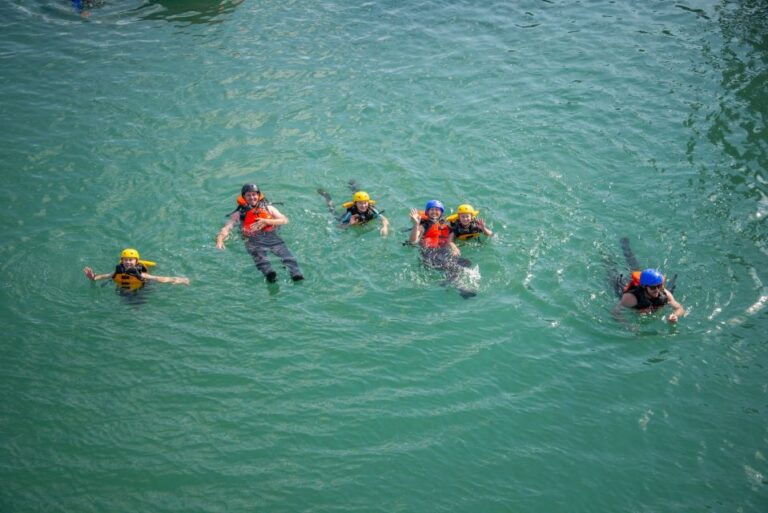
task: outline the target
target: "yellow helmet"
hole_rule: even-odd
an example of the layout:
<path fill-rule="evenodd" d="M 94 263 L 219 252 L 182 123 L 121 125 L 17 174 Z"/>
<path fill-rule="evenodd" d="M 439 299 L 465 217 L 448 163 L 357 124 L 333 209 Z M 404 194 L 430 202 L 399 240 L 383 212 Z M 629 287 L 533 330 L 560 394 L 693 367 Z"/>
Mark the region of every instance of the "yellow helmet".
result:
<path fill-rule="evenodd" d="M 368 193 L 364 191 L 357 191 L 353 196 L 352 201 L 346 202 L 341 205 L 345 208 L 349 208 L 353 206 L 357 202 L 368 202 L 372 206 L 376 204 L 376 201 L 371 199 Z"/>
<path fill-rule="evenodd" d="M 471 214 L 472 216 L 476 216 L 480 213 L 477 211 L 469 204 L 462 204 L 457 207 L 457 213 L 460 214 Z"/>
<path fill-rule="evenodd" d="M 353 198 L 353 202 L 368 202 L 370 201 L 370 197 L 368 193 L 364 191 L 359 191 L 354 194 Z"/>
<path fill-rule="evenodd" d="M 122 252 L 120 256 L 121 260 L 123 258 L 133 258 L 138 259 L 140 258 L 139 253 L 136 249 L 129 248 L 125 248 Z"/>

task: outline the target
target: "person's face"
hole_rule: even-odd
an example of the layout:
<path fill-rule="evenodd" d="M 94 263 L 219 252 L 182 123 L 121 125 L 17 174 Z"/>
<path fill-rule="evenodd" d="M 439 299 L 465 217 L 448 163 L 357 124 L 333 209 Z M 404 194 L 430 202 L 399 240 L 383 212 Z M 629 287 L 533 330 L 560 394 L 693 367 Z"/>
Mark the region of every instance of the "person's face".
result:
<path fill-rule="evenodd" d="M 359 212 L 363 212 L 367 211 L 369 206 L 369 202 L 367 201 L 359 201 L 355 203 L 356 207 Z"/>
<path fill-rule="evenodd" d="M 654 298 L 658 297 L 661 293 L 663 286 L 664 285 L 655 285 L 653 286 L 646 286 L 646 293 L 649 297 Z"/>
<path fill-rule="evenodd" d="M 468 225 L 471 223 L 472 219 L 472 214 L 468 213 L 462 213 L 458 215 L 459 222 L 463 225 Z"/>
<path fill-rule="evenodd" d="M 435 220 L 440 218 L 442 214 L 442 210 L 436 207 L 431 207 L 427 212 L 427 216 L 431 219 Z"/>
<path fill-rule="evenodd" d="M 248 204 L 252 206 L 259 202 L 260 193 L 253 191 L 249 191 L 244 194 L 244 198 Z"/>
<path fill-rule="evenodd" d="M 134 258 L 125 257 L 121 258 L 121 263 L 122 263 L 124 267 L 128 268 L 132 268 L 137 266 L 138 264 L 138 259 Z"/>

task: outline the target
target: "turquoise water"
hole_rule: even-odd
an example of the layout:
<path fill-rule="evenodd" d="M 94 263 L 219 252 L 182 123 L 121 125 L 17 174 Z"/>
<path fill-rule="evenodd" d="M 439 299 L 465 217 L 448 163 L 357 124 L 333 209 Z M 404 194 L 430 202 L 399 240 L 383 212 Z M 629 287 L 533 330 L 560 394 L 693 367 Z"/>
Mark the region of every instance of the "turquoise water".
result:
<path fill-rule="evenodd" d="M 0 147 L 3 168 L 0 318 L 7 333 L 0 346 L 0 511 L 154 512 L 221 511 L 502 511 L 763 512 L 768 506 L 768 415 L 766 281 L 768 10 L 763 2 L 305 2 L 124 0 L 77 13 L 67 1 L 10 1 L 0 5 L 0 94 L 4 132 Z M 467 301 L 419 264 L 415 249 L 403 246 L 409 211 L 435 196 L 453 207 L 470 201 L 497 234 L 491 241 L 462 247 L 475 266 L 463 278 L 480 293 Z M 267 286 L 236 236 L 219 252 L 213 241 L 243 182 L 255 181 L 292 221 L 280 233 L 297 256 L 308 279 L 294 284 L 281 268 L 278 284 Z M 675 295 L 690 312 L 676 327 L 658 315 L 615 322 L 608 273 L 625 267 L 618 240 L 627 235 L 640 262 L 679 276 Z M 109 273 L 127 245 L 159 263 L 156 274 L 190 277 L 190 287 L 157 284 L 132 298 L 83 278 L 84 265 Z M 394 232 L 385 239 L 374 229 L 338 231 L 316 189 L 326 188 L 338 204 L 349 198 L 348 180 L 355 179 L 385 208 Z"/>

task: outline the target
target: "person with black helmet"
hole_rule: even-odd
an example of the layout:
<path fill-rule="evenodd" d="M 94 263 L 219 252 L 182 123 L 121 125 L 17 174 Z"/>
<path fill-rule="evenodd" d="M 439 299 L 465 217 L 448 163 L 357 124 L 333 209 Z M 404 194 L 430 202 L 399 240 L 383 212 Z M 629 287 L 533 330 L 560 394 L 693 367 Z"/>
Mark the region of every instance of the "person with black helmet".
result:
<path fill-rule="evenodd" d="M 242 188 L 237 207 L 229 216 L 228 220 L 217 235 L 216 242 L 216 248 L 225 249 L 224 242 L 235 225 L 239 223 L 246 248 L 251 255 L 257 267 L 264 275 L 269 282 L 276 282 L 277 276 L 267 256 L 267 252 L 271 252 L 279 257 L 295 282 L 305 279 L 294 256 L 276 232 L 278 227 L 289 223 L 288 218 L 266 200 L 256 184 L 245 184 Z"/>

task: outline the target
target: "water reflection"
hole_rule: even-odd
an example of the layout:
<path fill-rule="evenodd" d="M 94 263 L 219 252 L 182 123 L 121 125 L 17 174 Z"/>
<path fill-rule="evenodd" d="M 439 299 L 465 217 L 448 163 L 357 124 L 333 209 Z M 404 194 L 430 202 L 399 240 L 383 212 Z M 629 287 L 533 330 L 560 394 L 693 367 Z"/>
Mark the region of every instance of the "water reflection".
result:
<path fill-rule="evenodd" d="M 702 89 L 702 100 L 694 105 L 686 125 L 692 129 L 688 152 L 689 161 L 699 163 L 698 195 L 708 199 L 699 205 L 694 216 L 703 222 L 705 230 L 708 226 L 721 226 L 722 240 L 713 239 L 711 243 L 727 257 L 727 278 L 731 285 L 731 291 L 724 290 L 715 296 L 715 304 L 708 305 L 710 321 L 732 308 L 739 311 L 729 314 L 728 325 L 747 325 L 748 321 L 764 311 L 768 303 L 768 288 L 764 284 L 765 257 L 768 240 L 764 220 L 768 212 L 768 146 L 765 142 L 768 135 L 768 105 L 764 88 L 768 80 L 768 3 L 762 0 L 746 0 L 741 2 L 724 2 L 716 8 L 718 16 L 716 22 L 721 34 L 720 38 L 707 38 L 704 42 L 702 52 L 709 69 L 702 76 L 709 80 L 716 95 L 707 94 L 709 89 Z"/>
<path fill-rule="evenodd" d="M 140 18 L 147 20 L 163 20 L 174 23 L 185 24 L 218 23 L 222 21 L 221 16 L 228 14 L 241 4 L 243 0 L 189 0 L 185 1 L 173 0 L 146 0 L 144 4 L 136 10 Z"/>
<path fill-rule="evenodd" d="M 723 93 L 719 96 L 717 107 L 708 113 L 705 126 L 707 139 L 728 157 L 724 164 L 715 168 L 719 182 L 727 188 L 757 202 L 758 208 L 751 213 L 759 219 L 765 215 L 766 180 L 763 174 L 768 167 L 768 148 L 765 144 L 768 130 L 765 120 L 768 116 L 768 105 L 765 94 L 765 86 L 768 76 L 768 5 L 765 1 L 752 1 L 723 4 L 719 9 L 718 23 L 722 34 L 722 47 L 705 47 L 705 55 L 718 74 Z"/>

